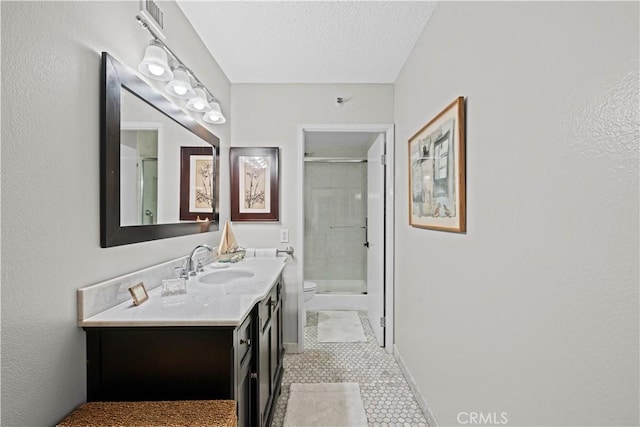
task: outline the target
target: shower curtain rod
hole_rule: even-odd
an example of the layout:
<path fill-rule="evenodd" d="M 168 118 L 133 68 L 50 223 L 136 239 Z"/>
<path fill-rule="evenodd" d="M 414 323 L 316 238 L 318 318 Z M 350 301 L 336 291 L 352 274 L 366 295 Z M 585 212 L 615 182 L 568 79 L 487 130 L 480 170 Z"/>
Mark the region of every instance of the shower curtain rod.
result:
<path fill-rule="evenodd" d="M 330 157 L 305 157 L 303 162 L 324 163 L 366 163 L 368 159 L 364 158 L 352 158 Z"/>

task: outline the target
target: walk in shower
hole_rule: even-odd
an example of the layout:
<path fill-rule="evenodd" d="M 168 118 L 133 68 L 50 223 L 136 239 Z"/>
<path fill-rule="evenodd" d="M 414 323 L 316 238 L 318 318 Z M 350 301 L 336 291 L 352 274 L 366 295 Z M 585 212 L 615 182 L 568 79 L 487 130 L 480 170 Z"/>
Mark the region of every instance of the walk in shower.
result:
<path fill-rule="evenodd" d="M 367 289 L 367 250 L 365 244 L 367 240 L 367 149 L 373 137 L 371 134 L 347 135 L 358 142 L 347 144 L 315 144 L 307 142 L 305 146 L 304 171 L 304 233 L 305 251 L 304 264 L 305 280 L 317 283 L 316 296 L 309 303 L 309 309 L 365 309 Z M 333 135 L 324 137 L 340 139 L 341 135 Z"/>

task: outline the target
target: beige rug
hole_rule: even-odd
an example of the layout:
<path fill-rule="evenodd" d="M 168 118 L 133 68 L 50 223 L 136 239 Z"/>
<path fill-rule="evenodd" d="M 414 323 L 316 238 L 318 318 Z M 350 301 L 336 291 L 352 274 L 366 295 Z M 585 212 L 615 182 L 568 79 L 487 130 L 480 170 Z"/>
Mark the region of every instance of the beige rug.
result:
<path fill-rule="evenodd" d="M 367 342 L 357 311 L 319 311 L 318 317 L 317 338 L 317 342 Z"/>
<path fill-rule="evenodd" d="M 311 384 L 293 383 L 290 387 L 290 394 L 286 409 L 283 427 L 366 427 L 368 423 L 360 393 L 359 385 L 355 383 L 321 383 Z"/>

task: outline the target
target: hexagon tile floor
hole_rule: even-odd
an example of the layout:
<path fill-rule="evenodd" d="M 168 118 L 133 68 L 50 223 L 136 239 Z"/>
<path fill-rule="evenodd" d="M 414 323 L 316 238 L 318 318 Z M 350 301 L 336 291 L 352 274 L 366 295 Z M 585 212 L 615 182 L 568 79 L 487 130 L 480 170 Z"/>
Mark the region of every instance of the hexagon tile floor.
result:
<path fill-rule="evenodd" d="M 317 343 L 318 312 L 308 312 L 308 321 L 305 330 L 305 351 L 301 354 L 284 354 L 284 373 L 281 393 L 276 404 L 272 427 L 282 427 L 291 383 L 354 382 L 359 384 L 363 402 L 370 427 L 429 427 L 395 359 L 377 345 L 365 311 L 358 312 L 368 342 L 348 343 Z"/>

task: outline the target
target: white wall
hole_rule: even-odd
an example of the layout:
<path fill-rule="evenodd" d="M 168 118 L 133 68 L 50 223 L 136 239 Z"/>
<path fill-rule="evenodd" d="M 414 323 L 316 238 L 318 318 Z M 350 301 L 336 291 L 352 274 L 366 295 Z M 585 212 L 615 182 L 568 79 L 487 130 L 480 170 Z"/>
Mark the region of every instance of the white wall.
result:
<path fill-rule="evenodd" d="M 231 146 L 259 146 L 280 148 L 280 222 L 271 224 L 243 223 L 234 223 L 234 229 L 239 244 L 248 247 L 285 247 L 279 241 L 279 229 L 289 229 L 290 244 L 298 251 L 302 248 L 302 238 L 299 234 L 298 203 L 299 163 L 301 156 L 298 145 L 298 126 L 302 124 L 358 124 L 389 123 L 393 122 L 393 85 L 323 85 L 283 84 L 261 85 L 238 84 L 231 87 L 232 103 Z M 298 273 L 301 264 L 296 258 L 289 262 L 285 272 L 285 315 L 284 342 L 297 344 L 297 290 L 299 286 Z M 347 101 L 341 105 L 336 105 L 336 97 L 342 97 Z M 228 150 L 221 155 L 228 156 Z"/>
<path fill-rule="evenodd" d="M 136 67 L 150 38 L 135 20 L 139 1 L 65 2 L 2 2 L 2 216 L 2 426 L 52 425 L 85 399 L 85 333 L 76 326 L 76 289 L 186 254 L 198 243 L 216 244 L 220 233 L 210 233 L 104 249 L 99 246 L 99 99 L 100 51 L 107 51 L 127 66 Z M 230 84 L 174 2 L 160 2 L 165 14 L 166 42 L 194 71 L 220 100 L 229 120 Z M 228 145 L 229 126 L 209 126 Z"/>
<path fill-rule="evenodd" d="M 509 425 L 638 425 L 638 232 L 638 153 L 639 3 L 556 2 L 440 2 L 395 85 L 396 157 L 396 345 L 408 368 L 441 425 L 458 425 L 457 415 L 462 411 L 507 412 Z M 467 97 L 467 181 L 468 233 L 456 234 L 408 227 L 407 172 L 407 140 L 459 94 Z"/>

